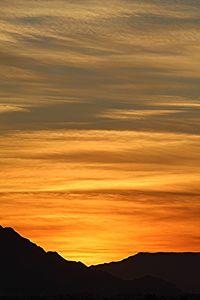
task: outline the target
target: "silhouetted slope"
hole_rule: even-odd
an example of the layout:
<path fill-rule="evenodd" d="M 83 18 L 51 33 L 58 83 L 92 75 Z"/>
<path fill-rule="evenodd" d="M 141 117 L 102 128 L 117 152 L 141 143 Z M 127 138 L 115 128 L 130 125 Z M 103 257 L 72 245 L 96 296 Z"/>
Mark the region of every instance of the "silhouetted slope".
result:
<path fill-rule="evenodd" d="M 87 267 L 80 262 L 76 262 L 68 261 L 63 258 L 56 252 L 46 252 L 40 247 L 19 235 L 11 228 L 6 228 L 0 227 L 0 296 L 5 295 L 9 296 L 12 295 L 16 296 L 25 295 L 48 295 L 90 293 L 94 295 L 112 295 L 121 293 L 125 294 L 144 293 L 152 293 L 168 295 L 169 294 L 175 294 L 179 292 L 174 285 L 161 279 L 149 276 L 132 281 L 119 279 L 108 273 L 100 270 L 95 270 Z"/>
<path fill-rule="evenodd" d="M 139 253 L 135 255 L 121 261 L 104 264 L 90 267 L 96 270 L 101 270 L 109 272 L 109 273 L 122 279 L 134 279 L 145 276 L 150 276 L 157 277 L 169 281 L 173 283 L 178 287 L 183 290 L 191 292 L 200 292 L 200 253 Z"/>
<path fill-rule="evenodd" d="M 108 292 L 111 286 L 117 284 L 120 280 L 114 278 L 110 275 L 100 271 L 92 271 L 83 264 L 78 262 L 67 261 L 58 254 L 53 252 L 46 252 L 35 244 L 22 237 L 12 229 L 0 227 L 0 245 L 1 287 L 0 294 L 37 294 L 68 293 L 92 291 L 100 292 L 103 291 Z"/>

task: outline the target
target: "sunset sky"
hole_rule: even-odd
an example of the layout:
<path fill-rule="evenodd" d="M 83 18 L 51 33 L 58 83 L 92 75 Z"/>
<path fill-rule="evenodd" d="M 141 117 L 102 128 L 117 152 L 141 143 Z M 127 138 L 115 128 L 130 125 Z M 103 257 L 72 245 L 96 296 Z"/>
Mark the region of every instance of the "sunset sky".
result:
<path fill-rule="evenodd" d="M 12 227 L 47 250 L 56 250 L 68 260 L 80 260 L 88 265 L 121 259 L 140 251 L 200 251 L 200 41 L 200 0 L 4 0 L 0 0 L 0 225 Z"/>

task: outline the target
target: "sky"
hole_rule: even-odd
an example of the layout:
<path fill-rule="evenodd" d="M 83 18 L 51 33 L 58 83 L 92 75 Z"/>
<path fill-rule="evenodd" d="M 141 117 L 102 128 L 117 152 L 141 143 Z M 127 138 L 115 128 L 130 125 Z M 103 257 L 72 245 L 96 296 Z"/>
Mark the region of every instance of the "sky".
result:
<path fill-rule="evenodd" d="M 200 33 L 200 0 L 194 0 L 42 0 L 0 0 L 0 225 L 12 227 L 47 250 L 56 250 L 67 259 L 81 261 L 88 265 L 117 260 L 141 251 L 200 251 Z"/>

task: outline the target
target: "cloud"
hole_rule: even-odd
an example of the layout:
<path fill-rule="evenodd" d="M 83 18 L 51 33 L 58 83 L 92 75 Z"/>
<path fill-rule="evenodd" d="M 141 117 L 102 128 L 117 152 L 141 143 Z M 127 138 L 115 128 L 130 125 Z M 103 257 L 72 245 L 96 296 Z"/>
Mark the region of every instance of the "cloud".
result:
<path fill-rule="evenodd" d="M 26 105 L 26 110 L 20 111 L 11 110 L 8 116 L 2 113 L 0 117 L 1 131 L 1 135 L 5 130 L 26 130 L 30 131 L 41 130 L 76 130 L 109 130 L 128 131 L 126 130 L 143 131 L 168 132 L 198 134 L 200 133 L 199 117 L 200 111 L 197 101 L 192 100 L 188 102 L 184 99 L 178 99 L 176 100 L 164 97 L 161 102 L 159 100 L 149 101 L 136 100 L 132 102 L 124 102 L 120 100 L 116 102 L 113 100 L 107 101 L 99 99 L 94 101 L 91 99 L 80 100 L 72 97 L 65 102 L 60 101 L 56 104 L 29 106 Z M 9 107 L 20 107 L 15 104 L 9 104 Z"/>
<path fill-rule="evenodd" d="M 120 110 L 114 109 L 112 110 L 107 112 L 103 115 L 102 116 L 103 118 L 114 119 L 122 120 L 125 119 L 143 119 L 146 117 L 167 115 L 181 112 L 183 111 L 179 110 L 155 110 L 151 109 L 145 110 Z"/>
<path fill-rule="evenodd" d="M 28 109 L 26 108 L 12 105 L 8 105 L 0 104 L 0 114 L 15 112 L 28 112 Z"/>
<path fill-rule="evenodd" d="M 56 131 L 43 130 L 43 131 L 18 132 L 5 135 L 0 144 L 1 148 L 1 167 L 2 177 L 0 181 L 1 191 L 23 191 L 27 190 L 31 191 L 38 190 L 42 191 L 51 190 L 68 190 L 97 189 L 103 187 L 107 189 L 128 189 L 132 188 L 136 189 L 159 190 L 182 190 L 186 191 L 199 190 L 198 186 L 199 168 L 199 135 L 165 133 L 128 131 L 92 130 L 78 130 Z M 38 178 L 38 170 L 40 170 L 40 175 Z M 9 150 L 12 144 L 12 151 Z"/>
<path fill-rule="evenodd" d="M 17 6 L 13 0 L 0 3 L 2 14 L 1 21 L 1 35 L 0 60 L 2 68 L 0 72 L 1 86 L 1 97 L 9 104 L 48 105 L 60 101 L 65 102 L 72 98 L 84 102 L 90 100 L 95 104 L 100 99 L 105 102 L 115 101 L 116 105 L 122 102 L 128 102 L 137 103 L 142 100 L 160 98 L 168 96 L 176 97 L 180 96 L 189 99 L 199 96 L 199 68 L 198 64 L 199 58 L 198 44 L 199 40 L 198 3 L 185 1 L 173 3 L 169 1 L 127 1 L 113 0 L 108 2 L 92 1 L 80 2 L 64 1 L 18 1 Z"/>

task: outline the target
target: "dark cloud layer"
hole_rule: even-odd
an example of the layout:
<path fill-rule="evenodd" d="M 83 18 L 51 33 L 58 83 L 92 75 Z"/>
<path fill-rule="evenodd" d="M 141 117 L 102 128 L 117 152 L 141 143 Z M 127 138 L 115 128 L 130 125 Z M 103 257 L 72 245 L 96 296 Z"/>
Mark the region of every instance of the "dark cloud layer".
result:
<path fill-rule="evenodd" d="M 177 103 L 177 106 L 168 104 L 159 105 L 159 103 L 151 105 L 142 101 L 139 101 L 135 103 L 115 102 L 116 101 L 105 102 L 100 99 L 95 101 L 71 102 L 65 103 L 53 104 L 46 106 L 26 107 L 22 107 L 15 110 L 15 106 L 13 109 L 3 111 L 0 114 L 0 123 L 2 124 L 2 128 L 8 130 L 25 130 L 60 129 L 107 130 L 116 130 L 161 131 L 183 133 L 200 134 L 200 126 L 199 122 L 200 114 L 200 106 L 193 106 L 194 102 L 185 106 Z M 125 116 L 120 118 L 118 114 L 124 115 Z"/>

